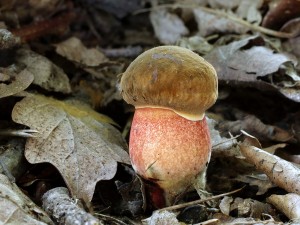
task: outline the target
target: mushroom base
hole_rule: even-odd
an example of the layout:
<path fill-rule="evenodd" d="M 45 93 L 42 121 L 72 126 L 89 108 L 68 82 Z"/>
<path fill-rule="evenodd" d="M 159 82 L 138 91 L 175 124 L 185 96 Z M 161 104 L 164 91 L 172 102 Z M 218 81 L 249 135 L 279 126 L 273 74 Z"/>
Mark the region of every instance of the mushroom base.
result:
<path fill-rule="evenodd" d="M 130 133 L 129 150 L 130 156 L 134 170 L 144 179 L 153 184 L 149 190 L 152 203 L 157 207 L 162 207 L 173 204 L 177 196 L 192 188 L 197 178 L 206 170 L 207 164 L 210 158 L 211 146 L 209 131 L 205 118 L 199 121 L 190 121 L 167 109 L 153 108 L 138 108 L 135 112 Z"/>

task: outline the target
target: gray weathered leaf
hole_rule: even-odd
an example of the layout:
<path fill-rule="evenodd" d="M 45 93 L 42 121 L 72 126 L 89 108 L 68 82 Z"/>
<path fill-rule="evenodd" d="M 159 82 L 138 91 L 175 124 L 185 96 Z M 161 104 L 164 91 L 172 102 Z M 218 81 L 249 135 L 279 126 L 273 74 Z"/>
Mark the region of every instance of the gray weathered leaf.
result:
<path fill-rule="evenodd" d="M 21 67 L 25 65 L 27 70 L 31 72 L 34 76 L 34 80 L 33 83 L 40 86 L 48 91 L 52 91 L 66 93 L 70 93 L 71 89 L 67 75 L 63 71 L 63 70 L 54 64 L 45 57 L 38 54 L 28 49 L 20 49 L 17 51 L 17 55 L 16 59 L 17 65 Z"/>
<path fill-rule="evenodd" d="M 125 150 L 127 146 L 119 131 L 109 124 L 109 118 L 95 112 L 91 109 L 83 106 L 79 107 L 68 103 L 41 96 L 33 96 L 25 98 L 14 106 L 12 116 L 14 121 L 18 123 L 24 124 L 40 132 L 36 138 L 29 138 L 26 143 L 25 156 L 29 162 L 34 163 L 48 162 L 52 164 L 59 170 L 71 192 L 73 197 L 80 198 L 87 202 L 91 201 L 94 192 L 95 186 L 98 181 L 112 179 L 117 171 L 117 162 L 130 163 L 129 156 Z"/>
<path fill-rule="evenodd" d="M 7 78 L 10 79 L 10 83 L 9 84 L 3 83 L 2 84 L 0 80 L 0 98 L 1 98 L 13 95 L 22 91 L 26 89 L 33 81 L 34 77 L 28 70 L 24 69 L 19 74 L 13 75 L 7 75 Z M 1 78 L 1 74 L 0 76 Z"/>
<path fill-rule="evenodd" d="M 151 11 L 150 16 L 150 20 L 154 29 L 155 35 L 160 41 L 161 43 L 168 44 L 174 44 L 179 39 L 190 32 L 188 30 L 181 19 L 175 14 L 170 13 L 165 9 L 158 9 L 160 10 L 155 10 Z"/>

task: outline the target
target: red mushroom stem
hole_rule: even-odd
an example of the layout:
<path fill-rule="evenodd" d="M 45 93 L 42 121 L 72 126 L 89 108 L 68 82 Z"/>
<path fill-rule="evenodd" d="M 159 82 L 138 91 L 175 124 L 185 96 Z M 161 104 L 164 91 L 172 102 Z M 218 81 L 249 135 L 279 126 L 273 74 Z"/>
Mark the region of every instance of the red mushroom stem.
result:
<path fill-rule="evenodd" d="M 129 148 L 132 164 L 135 170 L 139 171 L 139 175 L 149 181 L 153 180 L 153 186 L 149 189 L 151 201 L 155 207 L 160 208 L 166 205 L 173 204 L 177 195 L 186 191 L 189 189 L 198 176 L 205 172 L 207 164 L 210 158 L 210 153 L 211 145 L 209 131 L 205 117 L 199 121 L 192 121 L 185 118 L 168 109 L 158 108 L 137 108 L 134 115 L 130 136 Z"/>

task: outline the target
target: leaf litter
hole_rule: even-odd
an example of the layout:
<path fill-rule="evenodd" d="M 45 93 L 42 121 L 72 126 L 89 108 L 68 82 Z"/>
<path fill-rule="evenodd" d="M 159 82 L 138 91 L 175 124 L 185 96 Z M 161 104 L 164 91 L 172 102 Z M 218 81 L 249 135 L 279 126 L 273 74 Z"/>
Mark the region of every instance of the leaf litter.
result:
<path fill-rule="evenodd" d="M 119 0 L 99 2 L 95 1 L 64 1 L 26 2 L 18 0 L 2 3 L 0 61 L 0 147 L 8 148 L 10 136 L 17 134 L 22 137 L 27 137 L 25 146 L 21 143 L 18 148 L 25 148 L 26 159 L 32 163 L 50 162 L 61 174 L 71 194 L 67 198 L 80 206 L 83 199 L 89 213 L 101 212 L 101 224 L 138 224 L 142 222 L 156 224 L 189 224 L 199 222 L 203 224 L 281 224 L 299 222 L 299 208 L 297 179 L 299 162 L 299 112 L 300 93 L 299 84 L 299 1 L 196 0 L 175 1 L 129 1 Z M 127 145 L 119 130 L 125 129 L 131 120 L 133 109 L 122 101 L 117 87 L 119 76 L 136 56 L 144 50 L 163 44 L 175 44 L 191 49 L 212 63 L 218 72 L 219 82 L 219 98 L 215 106 L 207 113 L 211 134 L 213 150 L 207 173 L 207 190 L 215 196 L 228 192 L 219 200 L 209 198 L 201 202 L 199 206 L 192 206 L 192 200 L 200 198 L 193 192 L 186 193 L 174 208 L 153 212 L 143 190 L 143 185 L 134 175 L 126 149 Z M 29 187 L 23 185 L 21 175 L 10 168 L 2 171 L 18 184 L 32 200 L 40 202 L 42 194 L 59 185 L 53 179 L 46 179 L 50 186 L 40 186 L 31 180 Z M 20 166 L 21 172 L 32 175 L 32 168 Z M 49 171 L 49 166 L 40 164 L 38 168 Z M 232 190 L 245 187 L 233 195 L 229 194 Z M 23 210 L 26 218 L 31 214 Z M 63 205 L 63 201 L 58 201 L 59 207 Z M 19 219 L 13 214 L 12 220 Z M 9 215 L 1 208 L 0 212 Z M 10 181 L 1 180 L 1 184 Z M 148 220 L 142 220 L 152 214 Z M 98 112 L 91 108 L 90 103 Z"/>

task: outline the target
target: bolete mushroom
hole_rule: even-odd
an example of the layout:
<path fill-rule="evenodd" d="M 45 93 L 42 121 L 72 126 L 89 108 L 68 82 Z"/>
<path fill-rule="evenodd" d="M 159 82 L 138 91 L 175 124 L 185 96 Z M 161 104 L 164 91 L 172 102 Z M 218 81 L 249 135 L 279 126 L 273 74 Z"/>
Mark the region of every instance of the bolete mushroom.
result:
<path fill-rule="evenodd" d="M 216 72 L 210 64 L 197 54 L 185 48 L 174 46 L 160 46 L 146 51 L 136 58 L 129 66 L 122 76 L 120 84 L 122 95 L 126 102 L 135 106 L 135 111 L 130 132 L 129 151 L 132 165 L 137 174 L 143 178 L 148 186 L 150 198 L 155 207 L 160 208 L 174 203 L 175 198 L 200 181 L 202 188 L 205 184 L 204 180 L 207 165 L 209 161 L 211 152 L 211 144 L 209 131 L 204 114 L 206 110 L 214 104 L 217 98 L 217 77 Z"/>

